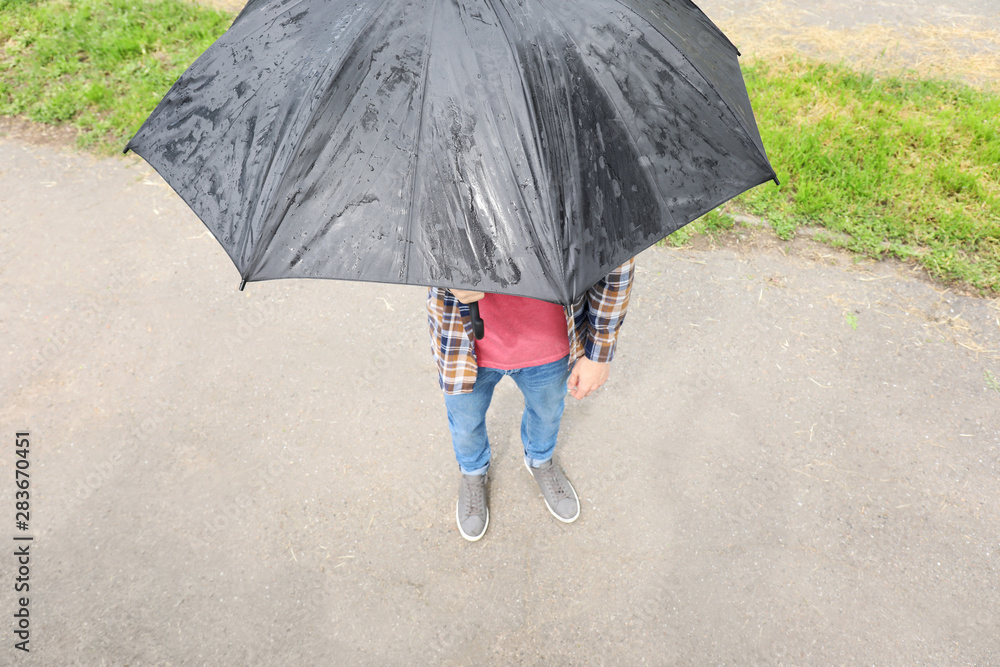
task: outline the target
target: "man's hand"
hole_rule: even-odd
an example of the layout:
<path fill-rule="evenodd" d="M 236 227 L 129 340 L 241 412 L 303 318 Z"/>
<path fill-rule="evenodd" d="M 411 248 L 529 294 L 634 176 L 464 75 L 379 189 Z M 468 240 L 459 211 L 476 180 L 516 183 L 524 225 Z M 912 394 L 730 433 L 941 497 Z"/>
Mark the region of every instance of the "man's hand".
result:
<path fill-rule="evenodd" d="M 571 395 L 578 400 L 582 399 L 594 392 L 608 379 L 610 372 L 610 363 L 601 363 L 593 361 L 584 356 L 576 361 L 567 383 Z"/>
<path fill-rule="evenodd" d="M 485 296 L 484 292 L 470 291 L 454 289 L 449 289 L 453 296 L 459 301 L 464 304 L 471 304 L 481 299 Z"/>

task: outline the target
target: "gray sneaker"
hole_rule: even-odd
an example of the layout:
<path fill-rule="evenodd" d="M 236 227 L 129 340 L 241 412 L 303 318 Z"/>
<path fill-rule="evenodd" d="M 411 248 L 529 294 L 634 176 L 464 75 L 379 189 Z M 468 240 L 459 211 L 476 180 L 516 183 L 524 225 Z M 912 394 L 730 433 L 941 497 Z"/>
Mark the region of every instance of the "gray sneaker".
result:
<path fill-rule="evenodd" d="M 580 509 L 578 496 L 561 469 L 551 459 L 537 467 L 532 467 L 525 461 L 526 466 L 537 482 L 550 513 L 559 520 L 565 523 L 571 523 L 578 518 Z"/>
<path fill-rule="evenodd" d="M 463 538 L 470 541 L 477 541 L 485 534 L 489 521 L 489 515 L 487 485 L 487 474 L 477 475 L 467 475 L 463 474 L 460 486 L 458 500 L 456 508 L 456 518 L 459 530 Z"/>

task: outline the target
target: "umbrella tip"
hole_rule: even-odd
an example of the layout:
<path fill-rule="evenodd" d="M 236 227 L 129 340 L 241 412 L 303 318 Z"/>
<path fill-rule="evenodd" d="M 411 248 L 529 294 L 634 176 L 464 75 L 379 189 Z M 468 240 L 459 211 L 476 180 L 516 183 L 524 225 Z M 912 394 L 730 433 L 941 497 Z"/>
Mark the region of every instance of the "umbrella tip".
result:
<path fill-rule="evenodd" d="M 121 153 L 126 154 L 130 151 L 130 146 L 128 145 L 126 145 Z"/>
<path fill-rule="evenodd" d="M 245 286 L 247 282 L 246 278 L 243 278 L 241 283 L 239 287 L 239 291 L 244 291 Z"/>

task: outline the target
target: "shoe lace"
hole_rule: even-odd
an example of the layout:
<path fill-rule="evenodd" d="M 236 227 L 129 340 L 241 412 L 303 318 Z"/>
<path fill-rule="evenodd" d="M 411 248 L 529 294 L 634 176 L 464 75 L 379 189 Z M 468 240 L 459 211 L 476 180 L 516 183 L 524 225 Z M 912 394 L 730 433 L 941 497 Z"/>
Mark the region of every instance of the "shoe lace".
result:
<path fill-rule="evenodd" d="M 463 483 L 465 486 L 465 501 L 463 509 L 463 513 L 465 517 L 477 515 L 483 516 L 484 497 L 483 490 L 478 480 L 472 479 L 464 478 Z"/>
<path fill-rule="evenodd" d="M 568 492 L 562 483 L 562 478 L 556 472 L 555 466 L 553 465 L 547 469 L 542 471 L 541 477 L 543 482 L 554 498 L 559 499 L 570 496 Z"/>

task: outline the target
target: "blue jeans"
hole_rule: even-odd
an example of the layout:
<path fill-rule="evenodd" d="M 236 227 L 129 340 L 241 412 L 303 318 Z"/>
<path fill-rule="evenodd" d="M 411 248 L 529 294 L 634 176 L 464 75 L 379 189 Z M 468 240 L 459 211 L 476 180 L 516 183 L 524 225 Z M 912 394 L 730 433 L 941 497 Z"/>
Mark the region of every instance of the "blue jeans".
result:
<path fill-rule="evenodd" d="M 491 401 L 496 384 L 506 375 L 512 377 L 526 399 L 521 424 L 521 435 L 525 458 L 529 465 L 536 466 L 552 458 L 564 408 L 569 374 L 568 357 L 539 366 L 513 370 L 503 370 L 479 367 L 473 391 L 466 394 L 444 395 L 455 454 L 463 474 L 482 474 L 486 472 L 490 459 L 490 448 L 486 430 L 486 413 Z"/>

